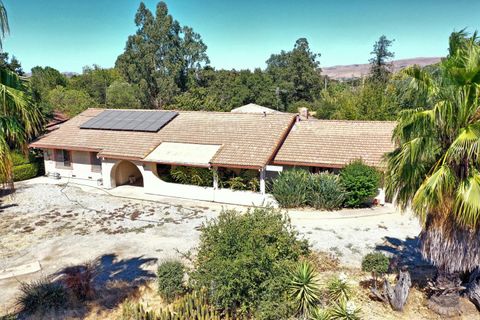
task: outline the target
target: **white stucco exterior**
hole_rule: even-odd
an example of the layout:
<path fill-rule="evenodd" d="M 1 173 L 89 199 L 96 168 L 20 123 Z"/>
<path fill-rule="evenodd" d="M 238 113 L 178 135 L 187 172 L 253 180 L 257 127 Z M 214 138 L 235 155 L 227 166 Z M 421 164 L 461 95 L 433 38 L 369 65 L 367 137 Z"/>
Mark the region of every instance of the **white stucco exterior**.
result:
<path fill-rule="evenodd" d="M 152 163 L 145 163 L 138 161 L 128 161 L 129 165 L 133 164 L 141 174 L 143 181 L 143 188 L 145 193 L 157 195 L 225 203 L 242 205 L 265 206 L 269 205 L 276 206 L 276 201 L 272 196 L 263 192 L 240 191 L 211 187 L 204 187 L 165 182 L 156 175 L 156 165 Z M 62 165 L 56 162 L 53 157 L 45 157 L 45 168 L 47 174 L 57 173 L 62 177 L 74 179 L 76 182 L 89 185 L 100 186 L 107 189 L 111 189 L 117 187 L 116 182 L 120 180 L 118 170 L 120 163 L 128 160 L 102 159 L 101 172 L 93 172 L 89 152 L 72 151 L 71 156 L 71 168 L 62 168 Z M 127 172 L 122 172 L 120 179 L 122 181 L 127 181 L 128 177 L 136 174 L 131 171 L 130 167 L 122 166 L 122 168 L 127 168 Z M 264 187 L 264 182 L 260 182 L 263 189 Z M 265 177 L 264 172 L 259 177 Z"/>
<path fill-rule="evenodd" d="M 45 171 L 46 175 L 53 175 L 57 173 L 62 177 L 74 179 L 80 181 L 84 184 L 95 186 L 102 185 L 102 172 L 94 169 L 90 161 L 90 153 L 81 151 L 71 151 L 71 163 L 70 168 L 65 168 L 62 164 L 57 162 L 52 151 L 50 151 L 50 154 L 44 153 L 44 157 Z"/>

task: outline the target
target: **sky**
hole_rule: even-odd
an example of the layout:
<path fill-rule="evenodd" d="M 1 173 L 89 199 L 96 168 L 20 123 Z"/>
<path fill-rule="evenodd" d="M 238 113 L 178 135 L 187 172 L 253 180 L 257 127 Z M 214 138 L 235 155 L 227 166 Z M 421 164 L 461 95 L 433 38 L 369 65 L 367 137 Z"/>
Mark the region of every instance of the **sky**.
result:
<path fill-rule="evenodd" d="M 265 62 L 271 54 L 292 49 L 297 38 L 306 37 L 313 52 L 322 54 L 319 59 L 321 66 L 367 63 L 374 43 L 382 34 L 395 41 L 392 47 L 396 59 L 445 56 L 448 44 L 448 36 L 453 31 L 467 27 L 470 32 L 480 28 L 480 0 L 474 0 L 310 0 L 244 0 L 240 1 L 204 0 L 166 0 L 170 14 L 183 25 L 188 25 L 201 35 L 204 42 L 213 67 L 228 69 L 252 69 L 265 66 Z M 16 55 L 27 73 L 34 66 L 50 66 L 64 72 L 81 72 L 83 66 L 97 64 L 103 67 L 114 67 L 116 57 L 123 51 L 127 37 L 135 32 L 134 16 L 140 2 L 136 0 L 3 0 L 8 13 L 11 33 L 3 42 L 4 51 Z M 145 1 L 147 6 L 154 12 L 157 1 Z"/>

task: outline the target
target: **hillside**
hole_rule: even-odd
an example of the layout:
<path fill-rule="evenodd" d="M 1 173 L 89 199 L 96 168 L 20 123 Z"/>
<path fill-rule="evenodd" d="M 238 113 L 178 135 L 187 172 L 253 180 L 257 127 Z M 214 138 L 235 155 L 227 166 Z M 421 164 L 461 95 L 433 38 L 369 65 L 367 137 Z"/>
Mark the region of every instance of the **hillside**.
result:
<path fill-rule="evenodd" d="M 340 65 L 328 67 L 322 67 L 322 74 L 328 76 L 333 79 L 340 80 L 338 79 L 359 78 L 369 73 L 370 64 L 367 63 L 365 64 Z M 417 57 L 419 58 L 402 59 L 393 61 L 394 71 L 397 71 L 411 65 L 418 64 L 416 65 L 424 66 L 433 64 L 439 62 L 441 58 L 439 57 Z"/>

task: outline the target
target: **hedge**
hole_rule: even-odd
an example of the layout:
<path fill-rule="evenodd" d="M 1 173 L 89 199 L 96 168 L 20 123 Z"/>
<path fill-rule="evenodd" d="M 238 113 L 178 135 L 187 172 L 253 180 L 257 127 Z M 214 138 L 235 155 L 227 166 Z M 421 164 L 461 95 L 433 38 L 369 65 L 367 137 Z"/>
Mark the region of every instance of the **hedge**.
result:
<path fill-rule="evenodd" d="M 29 179 L 33 178 L 37 176 L 39 172 L 39 167 L 40 167 L 38 163 L 25 163 L 27 164 L 18 165 L 13 167 L 13 171 L 14 181 L 20 181 Z"/>

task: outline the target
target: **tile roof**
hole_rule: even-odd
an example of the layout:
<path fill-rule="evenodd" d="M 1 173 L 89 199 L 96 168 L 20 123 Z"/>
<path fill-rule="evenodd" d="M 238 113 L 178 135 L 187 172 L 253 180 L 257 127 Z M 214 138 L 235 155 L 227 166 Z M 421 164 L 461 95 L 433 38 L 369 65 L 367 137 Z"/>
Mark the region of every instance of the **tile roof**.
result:
<path fill-rule="evenodd" d="M 79 129 L 80 125 L 103 111 L 105 109 L 88 109 L 60 126 L 60 128 L 41 137 L 30 145 L 33 147 L 94 151 L 98 151 L 101 156 L 108 158 L 143 159 L 162 142 L 210 144 L 222 144 L 221 148 L 212 160 L 212 165 L 221 166 L 260 168 L 269 163 L 286 135 L 294 120 L 294 115 L 290 114 L 244 114 L 221 112 L 196 112 L 180 111 L 178 116 L 156 133 L 85 129 Z"/>
<path fill-rule="evenodd" d="M 295 165 L 306 165 L 322 167 L 341 168 L 353 160 L 362 159 L 366 164 L 382 168 L 384 153 L 394 150 L 394 145 L 391 139 L 395 123 L 390 121 L 352 121 L 322 120 L 313 119 L 296 122 L 274 159 L 274 164 Z"/>

